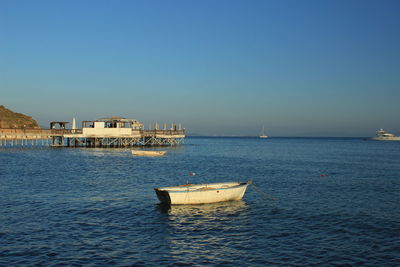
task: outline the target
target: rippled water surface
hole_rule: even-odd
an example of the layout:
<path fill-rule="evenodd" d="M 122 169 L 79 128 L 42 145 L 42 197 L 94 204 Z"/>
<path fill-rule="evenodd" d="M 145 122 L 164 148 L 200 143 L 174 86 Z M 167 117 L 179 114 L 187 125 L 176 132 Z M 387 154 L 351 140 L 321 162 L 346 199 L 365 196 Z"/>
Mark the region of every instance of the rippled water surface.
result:
<path fill-rule="evenodd" d="M 400 254 L 400 142 L 376 142 L 359 139 L 336 139 L 274 138 L 268 139 L 246 138 L 187 138 L 184 146 L 168 148 L 167 157 L 151 158 L 132 157 L 128 149 L 30 148 L 0 148 L 0 266 L 31 266 L 82 265 L 86 266 L 219 265 L 261 266 L 268 265 L 337 265 L 398 266 Z M 160 207 L 153 188 L 190 182 L 195 183 L 252 180 L 257 188 L 249 187 L 242 201 L 204 205 Z M 197 176 L 189 176 L 189 172 L 196 172 Z"/>

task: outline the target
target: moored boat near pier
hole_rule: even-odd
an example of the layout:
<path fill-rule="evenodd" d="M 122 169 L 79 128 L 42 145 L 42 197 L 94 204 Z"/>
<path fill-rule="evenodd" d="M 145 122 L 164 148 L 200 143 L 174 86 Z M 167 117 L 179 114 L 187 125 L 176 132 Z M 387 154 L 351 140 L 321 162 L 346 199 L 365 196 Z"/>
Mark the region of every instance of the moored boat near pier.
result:
<path fill-rule="evenodd" d="M 157 151 L 141 150 L 131 150 L 132 155 L 137 156 L 146 156 L 151 157 L 164 156 L 166 153 L 166 151 Z"/>

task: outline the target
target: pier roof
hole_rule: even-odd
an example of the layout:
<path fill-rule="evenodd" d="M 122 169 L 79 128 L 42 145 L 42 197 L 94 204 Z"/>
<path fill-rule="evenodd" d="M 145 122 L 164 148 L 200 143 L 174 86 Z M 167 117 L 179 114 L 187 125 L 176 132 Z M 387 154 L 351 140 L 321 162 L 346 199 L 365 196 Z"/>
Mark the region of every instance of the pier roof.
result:
<path fill-rule="evenodd" d="M 133 119 L 129 119 L 121 117 L 115 116 L 108 118 L 102 118 L 95 120 L 98 121 L 110 121 L 127 122 L 137 122 L 137 120 Z"/>

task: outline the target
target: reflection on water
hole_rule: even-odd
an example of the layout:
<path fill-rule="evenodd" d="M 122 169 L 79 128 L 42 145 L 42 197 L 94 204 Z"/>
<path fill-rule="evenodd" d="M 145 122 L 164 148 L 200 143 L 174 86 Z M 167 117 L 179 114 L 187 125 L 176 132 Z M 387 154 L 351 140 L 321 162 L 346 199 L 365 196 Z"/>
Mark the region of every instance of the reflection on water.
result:
<path fill-rule="evenodd" d="M 220 216 L 226 214 L 231 214 L 236 213 L 246 208 L 246 203 L 241 200 L 239 201 L 232 201 L 215 203 L 209 204 L 187 205 L 169 205 L 159 204 L 158 208 L 161 212 L 177 216 L 177 215 L 196 216 L 202 215 L 205 216 Z"/>
<path fill-rule="evenodd" d="M 75 148 L 70 152 L 73 153 L 77 153 L 88 156 L 102 157 L 107 156 L 120 156 L 118 155 L 126 156 L 126 154 L 130 153 L 130 150 L 126 148 Z"/>
<path fill-rule="evenodd" d="M 172 153 L 180 153 L 184 152 L 184 146 L 154 146 L 150 148 L 136 147 L 129 148 L 131 147 L 125 148 L 74 148 L 69 151 L 72 153 L 77 153 L 89 156 L 103 157 L 106 156 L 121 156 L 126 157 L 127 155 L 132 156 L 131 154 L 131 150 L 135 149 L 136 150 L 163 150 L 167 151 L 167 155 L 170 155 Z"/>
<path fill-rule="evenodd" d="M 165 221 L 167 228 L 166 242 L 169 249 L 169 254 L 177 264 L 191 264 L 201 262 L 201 264 L 210 264 L 223 255 L 230 255 L 234 258 L 245 254 L 243 248 L 250 247 L 249 240 L 249 229 L 248 205 L 243 201 L 231 201 L 211 204 L 193 205 L 174 205 L 170 206 L 158 205 L 160 212 L 168 215 Z"/>

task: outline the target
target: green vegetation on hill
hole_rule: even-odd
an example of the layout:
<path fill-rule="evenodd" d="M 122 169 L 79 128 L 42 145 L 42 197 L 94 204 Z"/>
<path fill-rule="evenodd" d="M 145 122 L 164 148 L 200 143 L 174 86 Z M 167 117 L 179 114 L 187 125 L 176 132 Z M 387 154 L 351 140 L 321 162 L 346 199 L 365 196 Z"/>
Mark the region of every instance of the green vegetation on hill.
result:
<path fill-rule="evenodd" d="M 6 108 L 2 105 L 0 105 L 0 128 L 34 128 L 39 129 L 40 127 L 35 120 L 31 117 L 20 113 L 16 113 Z"/>

